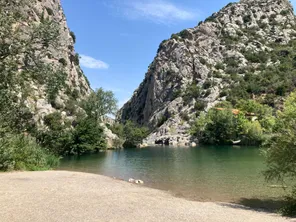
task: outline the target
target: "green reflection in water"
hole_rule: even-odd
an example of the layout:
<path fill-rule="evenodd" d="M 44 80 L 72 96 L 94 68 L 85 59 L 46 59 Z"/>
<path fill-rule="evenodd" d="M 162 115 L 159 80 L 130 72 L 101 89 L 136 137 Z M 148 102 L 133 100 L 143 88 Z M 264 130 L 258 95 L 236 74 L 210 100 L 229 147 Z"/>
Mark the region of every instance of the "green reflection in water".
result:
<path fill-rule="evenodd" d="M 151 147 L 143 149 L 128 149 L 116 151 L 109 151 L 102 153 L 78 157 L 65 158 L 61 164 L 60 169 L 93 173 L 114 177 L 127 180 L 130 178 L 140 179 L 144 181 L 146 185 L 155 188 L 169 191 L 176 195 L 196 200 L 215 201 L 235 201 L 241 198 L 271 198 L 283 195 L 284 190 L 267 187 L 261 172 L 265 169 L 264 159 L 260 154 L 260 150 L 255 147 L 210 146 L 212 147 L 181 148 L 163 147 Z"/>

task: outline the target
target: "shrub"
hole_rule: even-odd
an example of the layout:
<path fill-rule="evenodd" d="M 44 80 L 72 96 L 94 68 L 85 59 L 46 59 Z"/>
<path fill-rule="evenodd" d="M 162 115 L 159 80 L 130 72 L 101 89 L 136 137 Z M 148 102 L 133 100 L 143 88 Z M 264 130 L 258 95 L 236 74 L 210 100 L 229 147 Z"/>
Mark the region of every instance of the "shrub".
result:
<path fill-rule="evenodd" d="M 289 14 L 289 10 L 282 10 L 280 14 L 283 16 L 285 16 Z"/>
<path fill-rule="evenodd" d="M 143 139 L 147 137 L 149 133 L 149 132 L 148 128 L 144 127 L 140 127 L 136 124 L 134 122 L 128 121 L 127 121 L 124 126 L 123 129 L 123 136 L 125 140 L 124 144 L 123 145 L 124 148 L 134 148 L 138 145 L 142 143 Z"/>
<path fill-rule="evenodd" d="M 58 162 L 59 162 L 58 158 L 48 153 L 36 143 L 35 139 L 31 137 L 22 135 L 8 135 L 4 138 L 0 139 L 0 171 L 21 170 L 46 170 L 51 168 L 57 166 Z"/>
<path fill-rule="evenodd" d="M 181 112 L 180 114 L 180 118 L 181 116 L 182 120 L 187 121 L 191 120 L 190 119 L 189 115 L 185 112 Z"/>
<path fill-rule="evenodd" d="M 177 40 L 178 41 L 180 37 L 176 34 L 172 34 L 171 37 L 173 39 Z"/>
<path fill-rule="evenodd" d="M 281 212 L 283 216 L 287 216 L 294 217 L 296 216 L 296 190 L 294 187 L 294 190 L 291 196 L 287 196 L 285 199 L 285 201 L 284 206 L 280 209 L 280 213 Z"/>
<path fill-rule="evenodd" d="M 158 120 L 157 127 L 159 127 L 163 125 L 168 119 L 169 118 L 165 115 L 161 116 Z"/>
<path fill-rule="evenodd" d="M 251 22 L 252 21 L 251 16 L 252 15 L 247 15 L 243 17 L 243 20 L 245 24 Z"/>
<path fill-rule="evenodd" d="M 263 129 L 260 120 L 264 119 L 262 118 L 258 121 L 252 121 L 248 119 L 245 115 L 243 111 L 236 115 L 232 113 L 232 106 L 228 102 L 224 102 L 218 105 L 220 109 L 213 109 L 209 110 L 207 114 L 202 113 L 199 117 L 193 124 L 191 127 L 190 133 L 198 138 L 202 143 L 209 144 L 215 144 L 219 145 L 228 144 L 232 144 L 232 140 L 240 139 L 242 142 L 242 144 L 249 145 L 257 145 L 263 143 Z M 266 122 L 266 126 L 268 126 L 267 121 Z"/>
<path fill-rule="evenodd" d="M 224 70 L 224 66 L 223 63 L 216 63 L 215 67 L 218 71 L 219 69 Z"/>
<path fill-rule="evenodd" d="M 187 29 L 182 30 L 180 33 L 176 34 L 178 35 L 182 38 L 184 39 L 188 38 L 191 34 Z"/>
<path fill-rule="evenodd" d="M 207 63 L 207 62 L 204 58 L 200 58 L 199 60 L 201 64 L 206 65 Z"/>
<path fill-rule="evenodd" d="M 228 94 L 226 90 L 224 90 L 220 92 L 219 97 L 221 98 L 227 96 L 227 94 Z"/>
<path fill-rule="evenodd" d="M 74 43 L 76 43 L 76 36 L 74 32 L 72 31 L 71 30 L 70 35 L 72 38 Z"/>
<path fill-rule="evenodd" d="M 213 83 L 209 80 L 206 80 L 203 85 L 203 88 L 206 89 L 210 88 L 212 84 Z"/>
<path fill-rule="evenodd" d="M 47 10 L 48 15 L 52 16 L 54 14 L 52 9 L 48 7 L 46 7 L 46 12 Z"/>
<path fill-rule="evenodd" d="M 80 63 L 80 57 L 78 53 L 76 53 L 73 60 L 74 64 L 78 66 Z"/>
<path fill-rule="evenodd" d="M 67 62 L 64 58 L 60 58 L 59 60 L 59 64 L 60 62 L 63 66 L 67 66 Z"/>
<path fill-rule="evenodd" d="M 44 117 L 44 124 L 49 127 L 50 130 L 59 130 L 63 129 L 62 122 L 63 124 L 61 113 L 59 112 L 53 112 L 55 113 L 48 114 L 48 115 Z"/>
<path fill-rule="evenodd" d="M 295 208 L 296 204 L 296 186 L 295 182 L 296 174 L 296 164 L 295 166 L 296 158 L 296 151 L 295 147 L 296 135 L 295 123 L 296 117 L 296 93 L 292 93 L 285 102 L 283 110 L 284 111 L 278 112 L 278 116 L 275 129 L 274 136 L 268 141 L 267 148 L 264 152 L 266 156 L 266 160 L 268 168 L 265 172 L 266 180 L 269 181 L 278 181 L 280 182 L 291 181 L 293 186 L 293 191 L 290 197 L 287 197 L 287 201 L 286 206 L 283 207 L 282 211 L 283 215 L 296 216 L 296 212 Z"/>
<path fill-rule="evenodd" d="M 201 89 L 196 83 L 193 83 L 189 86 L 188 86 L 183 96 L 183 100 L 185 104 L 187 104 L 194 98 L 196 99 L 200 97 L 201 95 L 202 90 Z"/>
<path fill-rule="evenodd" d="M 197 101 L 196 102 L 194 106 L 195 110 L 199 111 L 203 111 L 206 107 L 206 104 L 208 104 L 204 101 L 199 100 Z"/>
<path fill-rule="evenodd" d="M 71 93 L 72 98 L 75 100 L 77 100 L 78 99 L 80 94 L 79 91 L 80 90 L 74 89 Z"/>

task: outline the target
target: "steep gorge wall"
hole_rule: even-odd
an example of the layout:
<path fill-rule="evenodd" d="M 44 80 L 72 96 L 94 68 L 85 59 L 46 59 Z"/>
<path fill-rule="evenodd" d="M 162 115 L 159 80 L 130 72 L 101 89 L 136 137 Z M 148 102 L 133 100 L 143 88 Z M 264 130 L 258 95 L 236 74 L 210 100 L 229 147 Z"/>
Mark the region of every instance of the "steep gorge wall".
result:
<path fill-rule="evenodd" d="M 20 30 L 15 35 L 22 35 L 17 40 L 16 44 L 21 44 L 22 39 L 26 43 L 33 44 L 30 46 L 24 46 L 24 51 L 18 55 L 20 66 L 25 68 L 19 68 L 19 77 L 21 77 L 19 89 L 17 89 L 25 100 L 26 105 L 34 115 L 34 119 L 37 124 L 42 126 L 44 117 L 49 114 L 58 111 L 62 113 L 65 119 L 73 119 L 73 110 L 80 108 L 73 103 L 86 97 L 91 91 L 87 78 L 84 75 L 79 65 L 79 55 L 74 51 L 75 35 L 69 29 L 67 25 L 66 18 L 63 11 L 60 0 L 12 0 L 14 1 L 3 0 L 4 9 L 3 13 L 7 12 L 7 15 L 17 18 L 14 30 Z M 32 66 L 30 72 L 26 73 L 26 67 Z M 34 65 L 38 71 L 33 74 Z M 23 78 L 24 74 L 28 76 Z"/>
<path fill-rule="evenodd" d="M 251 70 L 253 74 L 260 75 L 260 62 L 252 60 L 252 55 L 266 57 L 265 66 L 272 66 L 279 63 L 273 61 L 267 57 L 268 53 L 272 52 L 274 45 L 285 45 L 296 37 L 295 18 L 293 9 L 289 1 L 285 0 L 242 0 L 237 3 L 230 3 L 220 11 L 215 13 L 197 26 L 191 29 L 187 29 L 177 34 L 173 34 L 171 38 L 162 42 L 159 47 L 156 57 L 150 66 L 143 81 L 130 99 L 119 112 L 118 117 L 121 121 L 131 120 L 143 125 L 149 126 L 153 132 L 147 139 L 147 143 L 164 142 L 174 144 L 188 144 L 191 140 L 188 132 L 190 120 L 194 119 L 197 113 L 209 109 L 217 103 L 226 99 L 225 91 L 232 87 L 234 74 L 242 77 Z"/>

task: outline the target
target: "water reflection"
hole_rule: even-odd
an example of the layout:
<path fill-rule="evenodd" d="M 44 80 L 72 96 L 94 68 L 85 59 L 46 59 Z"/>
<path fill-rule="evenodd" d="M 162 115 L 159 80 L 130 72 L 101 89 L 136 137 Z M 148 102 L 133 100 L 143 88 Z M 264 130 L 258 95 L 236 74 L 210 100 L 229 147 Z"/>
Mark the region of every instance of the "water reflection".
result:
<path fill-rule="evenodd" d="M 175 194 L 189 198 L 201 200 L 233 201 L 243 197 L 247 198 L 260 197 L 276 197 L 281 194 L 281 190 L 268 188 L 261 173 L 264 168 L 264 162 L 262 157 L 258 148 L 252 147 L 213 147 L 183 148 L 161 147 L 152 147 L 145 149 L 128 149 L 116 151 L 109 151 L 102 153 L 85 156 L 79 158 L 75 157 L 63 159 L 60 169 L 67 170 L 95 173 L 125 179 L 134 178 L 144 180 L 146 185 L 156 188 L 170 191 Z"/>

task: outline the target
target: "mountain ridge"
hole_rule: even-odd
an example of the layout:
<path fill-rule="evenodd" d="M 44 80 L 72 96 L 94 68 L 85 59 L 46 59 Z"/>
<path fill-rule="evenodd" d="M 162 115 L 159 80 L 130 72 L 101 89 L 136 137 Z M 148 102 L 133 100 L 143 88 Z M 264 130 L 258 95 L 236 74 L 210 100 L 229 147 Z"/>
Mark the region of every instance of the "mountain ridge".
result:
<path fill-rule="evenodd" d="M 127 103 L 123 106 L 118 115 L 118 119 L 123 122 L 131 120 L 151 128 L 152 133 L 145 142 L 152 144 L 157 143 L 188 145 L 192 140 L 188 132 L 190 125 L 190 120 L 198 113 L 209 109 L 219 102 L 226 100 L 227 93 L 235 82 L 232 78 L 242 78 L 248 74 L 251 68 L 254 74 L 262 72 L 259 65 L 263 64 L 267 67 L 276 66 L 277 62 L 273 62 L 269 56 L 277 45 L 285 45 L 295 38 L 295 17 L 291 3 L 286 0 L 273 1 L 267 0 L 244 0 L 237 3 L 230 3 L 218 12 L 209 17 L 194 28 L 186 29 L 177 34 L 173 34 L 171 38 L 162 42 L 159 47 L 156 57 L 149 67 L 144 80 Z"/>

